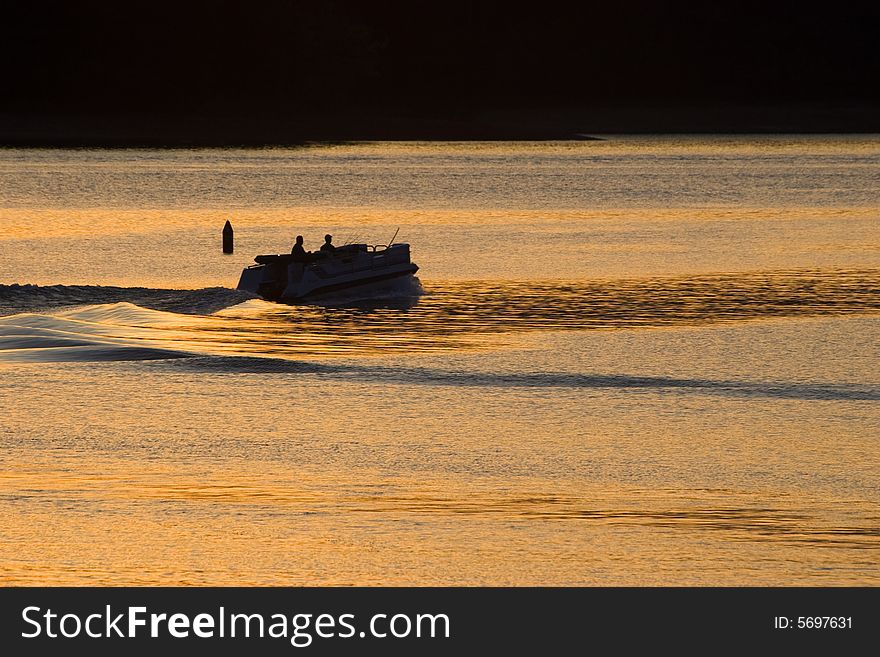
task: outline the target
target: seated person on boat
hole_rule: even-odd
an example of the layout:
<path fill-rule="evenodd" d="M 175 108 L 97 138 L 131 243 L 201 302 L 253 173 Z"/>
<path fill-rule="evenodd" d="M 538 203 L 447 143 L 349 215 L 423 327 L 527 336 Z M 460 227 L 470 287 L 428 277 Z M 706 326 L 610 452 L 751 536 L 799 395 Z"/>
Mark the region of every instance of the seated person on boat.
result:
<path fill-rule="evenodd" d="M 335 251 L 336 247 L 332 243 L 332 235 L 328 234 L 324 237 L 325 243 L 320 247 L 320 251 L 329 253 Z"/>

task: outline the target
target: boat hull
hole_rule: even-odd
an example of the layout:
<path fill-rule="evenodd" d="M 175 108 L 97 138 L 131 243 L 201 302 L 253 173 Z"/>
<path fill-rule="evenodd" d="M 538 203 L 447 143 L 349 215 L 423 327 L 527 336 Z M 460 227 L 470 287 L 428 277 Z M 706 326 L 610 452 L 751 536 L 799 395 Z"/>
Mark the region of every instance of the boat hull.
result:
<path fill-rule="evenodd" d="M 299 295 L 297 290 L 293 295 L 289 294 L 282 295 L 281 300 L 296 300 L 320 297 L 324 295 L 348 291 L 364 289 L 393 280 L 412 276 L 420 269 L 414 264 L 410 264 L 404 267 L 390 271 L 376 274 L 366 277 L 359 277 L 344 281 L 332 282 Z"/>
<path fill-rule="evenodd" d="M 243 270 L 237 289 L 251 292 L 271 301 L 291 302 L 318 298 L 322 296 L 353 290 L 366 290 L 373 286 L 381 285 L 393 280 L 413 276 L 419 269 L 415 263 L 410 262 L 408 245 L 400 244 L 380 250 L 366 245 L 351 245 L 337 249 L 332 255 L 321 255 L 310 261 L 295 260 L 292 256 L 257 256 L 257 264 Z"/>

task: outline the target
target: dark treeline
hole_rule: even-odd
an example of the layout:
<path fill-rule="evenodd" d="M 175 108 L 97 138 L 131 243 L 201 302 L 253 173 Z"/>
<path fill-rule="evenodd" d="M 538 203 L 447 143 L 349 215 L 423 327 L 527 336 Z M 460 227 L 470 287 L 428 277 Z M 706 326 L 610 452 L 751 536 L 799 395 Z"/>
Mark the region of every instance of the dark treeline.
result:
<path fill-rule="evenodd" d="M 802 2 L 745 1 L 733 3 L 633 2 L 532 3 L 428 2 L 256 1 L 169 2 L 132 0 L 112 3 L 83 0 L 76 2 L 4 2 L 0 11 L 0 81 L 0 113 L 113 114 L 152 112 L 164 115 L 254 115 L 280 117 L 373 112 L 430 117 L 465 117 L 481 110 L 729 103 L 774 105 L 811 102 L 876 105 L 880 97 L 880 52 L 875 39 L 880 30 L 880 4 L 827 3 L 821 8 Z"/>

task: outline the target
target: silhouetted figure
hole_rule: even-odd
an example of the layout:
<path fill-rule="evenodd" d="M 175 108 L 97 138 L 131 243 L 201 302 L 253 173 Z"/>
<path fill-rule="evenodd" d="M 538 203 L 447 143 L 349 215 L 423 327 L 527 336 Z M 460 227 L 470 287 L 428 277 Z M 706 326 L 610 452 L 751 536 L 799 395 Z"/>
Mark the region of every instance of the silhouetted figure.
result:
<path fill-rule="evenodd" d="M 304 262 L 308 260 L 309 253 L 304 250 L 303 244 L 303 235 L 297 235 L 295 243 L 291 250 L 291 255 L 294 256 L 294 260 Z"/>
<path fill-rule="evenodd" d="M 332 243 L 332 235 L 328 234 L 324 236 L 325 242 L 319 249 L 323 252 L 331 252 L 335 251 L 336 247 Z"/>

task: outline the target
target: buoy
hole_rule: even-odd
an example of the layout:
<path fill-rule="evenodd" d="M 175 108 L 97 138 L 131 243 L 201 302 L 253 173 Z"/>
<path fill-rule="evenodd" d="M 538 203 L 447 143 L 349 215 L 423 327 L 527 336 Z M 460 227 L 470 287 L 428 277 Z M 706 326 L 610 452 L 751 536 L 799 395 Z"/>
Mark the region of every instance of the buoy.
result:
<path fill-rule="evenodd" d="M 234 249 L 233 243 L 234 237 L 233 229 L 229 220 L 227 220 L 222 232 L 222 248 L 224 254 L 232 254 Z"/>

